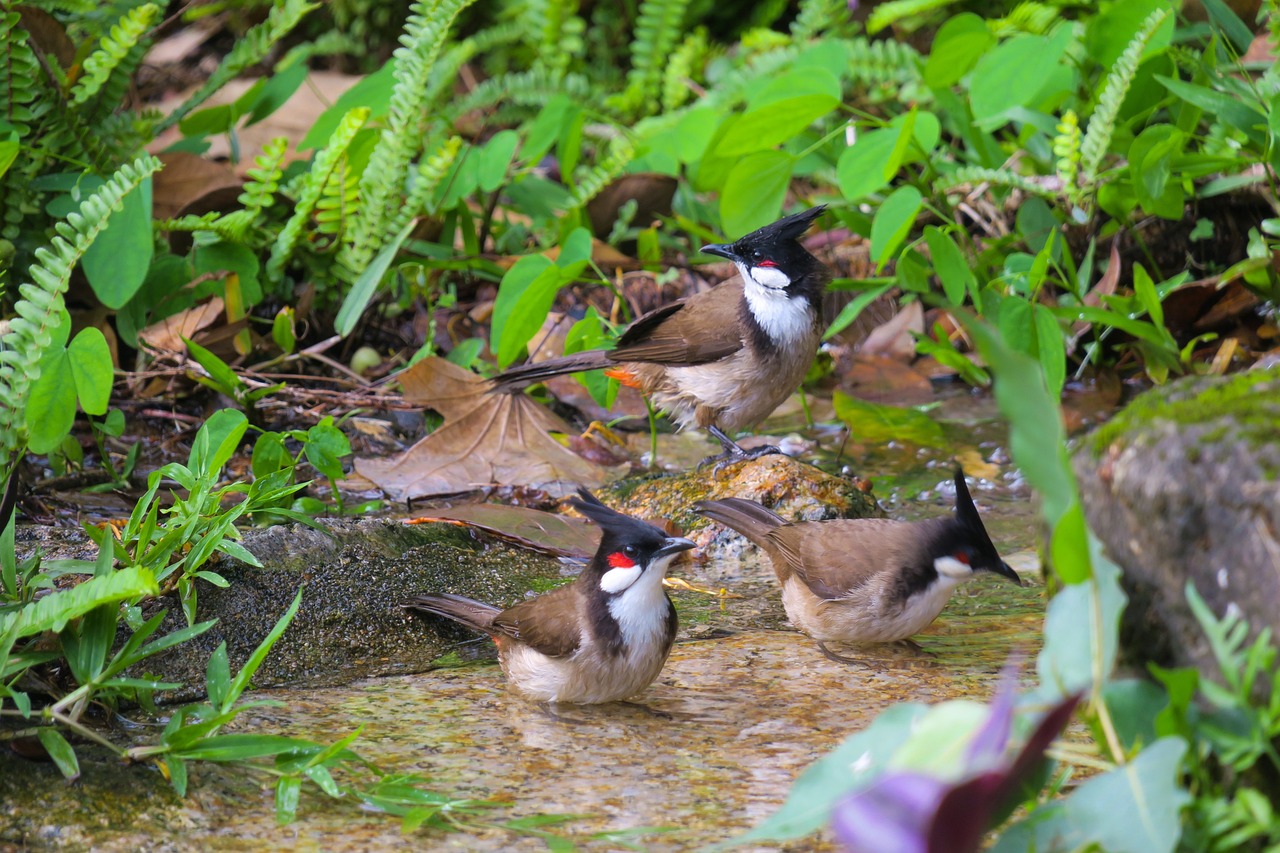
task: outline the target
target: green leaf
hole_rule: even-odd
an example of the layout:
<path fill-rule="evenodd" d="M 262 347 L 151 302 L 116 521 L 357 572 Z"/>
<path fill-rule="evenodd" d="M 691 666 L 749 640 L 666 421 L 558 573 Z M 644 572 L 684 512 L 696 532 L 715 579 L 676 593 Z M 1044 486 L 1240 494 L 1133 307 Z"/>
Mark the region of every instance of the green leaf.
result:
<path fill-rule="evenodd" d="M 95 294 L 103 304 L 112 309 L 118 309 L 125 305 L 141 286 L 145 279 L 154 254 L 154 244 L 151 225 L 152 205 L 152 182 L 149 176 L 122 199 L 122 208 L 111 214 L 105 227 L 92 242 L 82 259 L 82 268 Z"/>
<path fill-rule="evenodd" d="M 1029 105 L 1055 74 L 1059 60 L 1066 47 L 1066 40 L 1036 35 L 1019 35 L 1005 42 L 987 53 L 977 62 L 969 81 L 970 100 L 974 122 L 981 126 L 1001 122 L 1004 113 L 1012 108 Z"/>
<path fill-rule="evenodd" d="M 884 266 L 909 234 L 922 207 L 923 200 L 920 192 L 914 186 L 906 185 L 899 188 L 886 198 L 876 213 L 872 223 L 870 253 L 879 270 Z"/>
<path fill-rule="evenodd" d="M 782 151 L 770 150 L 754 153 L 739 160 L 729 172 L 720 196 L 719 208 L 723 230 L 733 240 L 778 219 L 791 178 L 794 156 Z"/>
<path fill-rule="evenodd" d="M 104 335 L 97 327 L 90 326 L 81 330 L 71 342 L 68 348 L 69 362 L 80 406 L 87 414 L 100 416 L 107 412 L 114 378 L 111 352 Z"/>
<path fill-rule="evenodd" d="M 265 79 L 265 83 L 257 93 L 251 104 L 247 104 L 239 110 L 242 114 L 249 113 L 244 125 L 246 127 L 262 121 L 283 106 L 301 86 L 305 80 L 308 71 L 306 62 L 297 62 L 283 70 L 277 70 Z"/>
<path fill-rule="evenodd" d="M 9 139 L 5 140 L 0 140 L 0 177 L 3 177 L 15 160 L 20 150 L 20 142 L 16 139 Z"/>
<path fill-rule="evenodd" d="M 847 201 L 855 202 L 886 187 L 901 165 L 901 160 L 894 157 L 899 153 L 898 143 L 901 136 L 901 129 L 885 128 L 859 134 L 855 144 L 842 151 L 837 164 L 837 179 L 842 194 Z"/>
<path fill-rule="evenodd" d="M 1028 850 L 1063 850 L 1100 849 L 1115 853 L 1172 853 L 1181 837 L 1180 812 L 1192 799 L 1179 784 L 1180 764 L 1187 747 L 1185 740 L 1170 737 L 1160 739 L 1141 752 L 1132 762 L 1085 781 L 1064 799 L 1036 809 L 1029 817 L 1005 831 L 993 849 L 993 853 L 1021 853 Z"/>
<path fill-rule="evenodd" d="M 1091 565 L 1091 575 L 1084 580 L 1064 587 L 1049 601 L 1044 622 L 1044 645 L 1037 659 L 1036 667 L 1041 684 L 1038 694 L 1048 702 L 1082 691 L 1101 689 L 1113 668 L 1118 642 L 1119 619 L 1126 599 L 1119 585 L 1119 569 L 1103 556 L 1095 538 L 1090 536 L 1084 550 Z"/>
<path fill-rule="evenodd" d="M 206 677 L 206 690 L 209 703 L 215 708 L 225 710 L 224 705 L 230 685 L 230 670 L 225 641 L 222 641 L 211 655 L 207 666 Z"/>
<path fill-rule="evenodd" d="M 308 461 L 327 478 L 335 482 L 343 477 L 342 458 L 351 454 L 352 450 L 348 439 L 342 431 L 330 423 L 321 423 L 308 428 L 304 453 Z"/>
<path fill-rule="evenodd" d="M 291 306 L 284 306 L 276 313 L 272 326 L 272 339 L 284 354 L 292 354 L 297 342 L 294 324 L 295 311 Z"/>
<path fill-rule="evenodd" d="M 824 341 L 838 334 L 854 322 L 864 309 L 894 286 L 892 281 L 884 284 L 873 287 L 862 292 L 843 308 L 824 335 Z"/>
<path fill-rule="evenodd" d="M 869 402 L 835 391 L 833 400 L 836 416 L 849 427 L 852 441 L 860 443 L 876 444 L 891 441 L 905 441 L 927 447 L 946 447 L 946 440 L 940 425 L 927 415 L 917 410 Z"/>
<path fill-rule="evenodd" d="M 293 464 L 293 457 L 285 448 L 284 441 L 280 434 L 272 432 L 267 432 L 259 436 L 254 445 L 251 463 L 252 472 L 255 478 L 261 478 L 286 468 L 291 468 Z"/>
<path fill-rule="evenodd" d="M 320 115 L 297 146 L 300 151 L 324 146 L 350 110 L 359 107 L 370 109 L 371 119 L 377 119 L 388 114 L 391 96 L 396 83 L 395 76 L 397 60 L 393 55 L 381 68 L 360 80 L 336 99 L 333 104 Z"/>
<path fill-rule="evenodd" d="M 528 342 L 541 326 L 553 302 L 560 280 L 559 270 L 553 261 L 541 254 L 523 256 L 505 273 L 500 283 L 494 305 L 491 327 L 491 344 L 497 355 L 499 367 L 504 368 L 512 364 L 521 353 Z M 539 306 L 544 306 L 540 314 L 535 310 Z M 534 296 L 525 298 L 531 290 Z"/>
<path fill-rule="evenodd" d="M 947 20 L 935 34 L 923 72 L 924 82 L 931 88 L 939 89 L 948 87 L 959 81 L 998 40 L 982 18 L 972 12 L 962 12 Z"/>
<path fill-rule="evenodd" d="M 826 69 L 812 68 L 780 75 L 766 84 L 751 97 L 748 110 L 732 123 L 716 145 L 713 155 L 719 157 L 736 157 L 774 147 L 799 134 L 839 105 L 841 91 L 838 79 Z"/>
<path fill-rule="evenodd" d="M 203 368 L 208 375 L 208 379 L 218 391 L 229 397 L 235 398 L 245 388 L 244 384 L 232 369 L 218 356 L 192 340 L 184 338 L 184 342 L 192 359 Z"/>
<path fill-rule="evenodd" d="M 957 307 L 963 303 L 966 290 L 976 290 L 977 283 L 972 271 L 963 254 L 949 234 L 934 226 L 926 226 L 924 233 L 933 263 L 934 269 L 942 283 L 944 291 L 950 304 Z"/>
<path fill-rule="evenodd" d="M 295 738 L 277 735 L 243 734 L 226 734 L 203 738 L 181 750 L 181 757 L 187 760 L 199 760 L 215 762 L 235 762 L 280 755 L 306 749 L 318 748 L 318 744 Z"/>
<path fill-rule="evenodd" d="M 192 445 L 188 467 L 199 476 L 214 481 L 236 450 L 248 427 L 247 417 L 240 410 L 223 408 L 213 413 L 200 428 Z"/>
<path fill-rule="evenodd" d="M 49 756 L 68 781 L 77 779 L 81 775 L 77 757 L 72 747 L 59 731 L 50 727 L 41 727 L 37 733 L 39 739 Z"/>
<path fill-rule="evenodd" d="M 412 218 L 397 235 L 381 249 L 366 269 L 361 273 L 344 300 L 335 320 L 335 330 L 341 337 L 345 337 L 351 333 L 375 294 L 381 282 L 400 248 L 418 222 Z"/>
<path fill-rule="evenodd" d="M 275 792 L 276 820 L 278 825 L 287 825 L 295 820 L 300 797 L 301 785 L 301 778 L 297 776 L 281 776 L 277 782 Z"/>
<path fill-rule="evenodd" d="M 64 630 L 60 636 L 64 652 L 77 682 L 83 684 L 96 679 L 103 671 L 109 651 L 115 639 L 119 610 L 119 604 L 109 603 L 95 608 L 79 620 L 79 624 Z"/>
<path fill-rule="evenodd" d="M 238 118 L 232 104 L 225 104 L 202 109 L 185 116 L 179 123 L 179 129 L 185 137 L 201 137 L 225 133 L 233 127 Z"/>
<path fill-rule="evenodd" d="M 514 156 L 519 143 L 519 135 L 513 130 L 501 130 L 491 138 L 478 152 L 477 174 L 479 187 L 483 192 L 493 192 L 505 182 L 508 168 Z"/>
<path fill-rule="evenodd" d="M 1055 313 L 1048 306 L 1037 303 L 1034 307 L 1034 321 L 1038 354 L 1049 392 L 1055 398 L 1060 398 L 1065 381 L 1066 365 L 1065 341 Z"/>
<path fill-rule="evenodd" d="M 1170 125 L 1162 124 L 1148 127 L 1132 142 L 1128 154 L 1130 179 L 1139 202 L 1147 212 L 1175 221 L 1182 218 L 1185 196 L 1181 181 L 1173 179 L 1172 164 L 1182 153 L 1186 138 L 1185 133 Z"/>
<path fill-rule="evenodd" d="M 75 378 L 67 351 L 60 347 L 48 351 L 41 361 L 41 375 L 31 386 L 25 411 L 29 440 L 29 449 L 34 453 L 43 454 L 55 449 L 70 432 L 74 423 L 76 408 L 76 393 Z"/>
<path fill-rule="evenodd" d="M 69 620 L 83 616 L 95 607 L 145 595 L 153 596 L 159 593 L 153 573 L 145 569 L 132 567 L 119 570 L 109 575 L 91 578 L 69 589 L 56 590 L 15 612 L 0 614 L 0 637 L 12 632 L 16 639 L 49 631 L 60 632 Z"/>
<path fill-rule="evenodd" d="M 185 797 L 187 789 L 188 779 L 187 769 L 185 761 L 178 757 L 170 755 L 165 757 L 164 764 L 168 771 L 169 780 L 179 797 Z"/>

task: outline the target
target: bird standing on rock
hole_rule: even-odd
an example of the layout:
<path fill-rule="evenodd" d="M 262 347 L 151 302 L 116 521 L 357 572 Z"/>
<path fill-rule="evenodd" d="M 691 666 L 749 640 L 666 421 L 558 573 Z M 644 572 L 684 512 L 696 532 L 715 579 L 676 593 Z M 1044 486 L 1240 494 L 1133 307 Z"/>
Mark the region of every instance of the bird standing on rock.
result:
<path fill-rule="evenodd" d="M 597 369 L 646 395 L 683 428 L 693 425 L 707 430 L 721 443 L 726 461 L 779 452 L 775 446 L 744 451 L 730 435 L 756 425 L 798 388 L 813 361 L 821 338 L 819 302 L 831 272 L 798 242 L 826 206 L 818 206 L 776 221 L 729 244 L 704 245 L 702 252 L 730 259 L 740 274 L 711 289 L 644 314 L 623 331 L 614 349 L 589 351 L 512 368 L 495 376 L 495 390 L 514 392 L 534 382 L 559 375 Z"/>
<path fill-rule="evenodd" d="M 814 638 L 826 656 L 848 661 L 827 649 L 826 642 L 873 643 L 906 640 L 932 623 L 947 602 L 954 588 L 980 571 L 989 571 L 1021 585 L 1021 578 L 999 556 L 984 527 L 966 485 L 962 470 L 955 474 L 956 515 L 911 522 L 882 519 L 846 519 L 790 523 L 757 502 L 736 498 L 697 502 L 695 511 L 742 534 L 767 553 L 780 583 L 784 607 L 792 625 Z"/>
<path fill-rule="evenodd" d="M 596 554 L 575 581 L 504 610 L 460 596 L 448 594 L 421 594 L 402 605 L 417 615 L 429 614 L 446 617 L 490 636 L 498 646 L 499 660 L 511 688 L 533 701 L 595 704 L 623 700 L 643 690 L 658 676 L 669 654 L 677 630 L 677 614 L 661 583 L 670 564 L 680 552 L 696 547 L 690 540 L 667 536 L 654 526 L 608 508 L 582 488 L 570 505 L 600 526 L 603 536 Z"/>

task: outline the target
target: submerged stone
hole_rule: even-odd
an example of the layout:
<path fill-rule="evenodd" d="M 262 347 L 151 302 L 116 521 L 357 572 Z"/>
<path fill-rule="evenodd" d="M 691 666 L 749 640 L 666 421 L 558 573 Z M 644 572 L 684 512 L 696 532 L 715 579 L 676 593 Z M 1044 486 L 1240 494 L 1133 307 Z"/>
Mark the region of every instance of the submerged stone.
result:
<path fill-rule="evenodd" d="M 1123 614 L 1121 646 L 1134 662 L 1194 666 L 1208 672 L 1218 672 L 1211 650 L 1186 601 L 1185 588 L 1190 581 L 1218 618 L 1232 610 L 1245 618 L 1255 634 L 1262 629 L 1280 630 L 1280 444 L 1280 367 L 1228 376 L 1188 378 L 1145 393 L 1089 438 L 1073 458 L 1089 523 L 1124 571 L 1123 583 L 1131 601 Z"/>

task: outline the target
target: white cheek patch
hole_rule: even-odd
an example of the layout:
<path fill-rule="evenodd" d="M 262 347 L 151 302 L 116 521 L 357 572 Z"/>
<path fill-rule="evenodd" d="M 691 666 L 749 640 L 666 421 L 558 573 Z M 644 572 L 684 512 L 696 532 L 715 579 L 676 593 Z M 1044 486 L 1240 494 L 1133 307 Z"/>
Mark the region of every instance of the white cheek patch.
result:
<path fill-rule="evenodd" d="M 790 278 L 781 270 L 775 267 L 758 266 L 750 268 L 750 277 L 758 284 L 766 288 L 776 290 L 785 290 L 791 283 Z"/>
<path fill-rule="evenodd" d="M 616 594 L 628 589 L 640 576 L 643 570 L 641 566 L 634 565 L 630 567 L 613 568 L 603 574 L 600 583 L 601 589 L 607 593 Z"/>
<path fill-rule="evenodd" d="M 974 572 L 970 565 L 948 555 L 936 558 L 934 562 L 934 567 L 940 576 L 961 580 L 971 578 Z"/>

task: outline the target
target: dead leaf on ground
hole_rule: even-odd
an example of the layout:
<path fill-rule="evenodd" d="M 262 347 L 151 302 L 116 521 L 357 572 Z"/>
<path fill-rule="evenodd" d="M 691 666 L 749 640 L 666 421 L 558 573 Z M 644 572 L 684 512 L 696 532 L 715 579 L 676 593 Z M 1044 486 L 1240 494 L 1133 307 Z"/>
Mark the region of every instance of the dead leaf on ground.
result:
<path fill-rule="evenodd" d="M 895 316 L 872 331 L 857 349 L 860 354 L 881 356 L 909 363 L 916 355 L 916 343 L 913 333 L 924 334 L 923 307 L 919 301 L 912 301 L 901 309 Z"/>
<path fill-rule="evenodd" d="M 165 167 L 153 177 L 153 211 L 155 217 L 161 219 L 177 217 L 189 204 L 215 191 L 233 188 L 237 197 L 243 184 L 227 163 L 216 163 L 188 152 L 168 152 L 157 155 Z"/>
<path fill-rule="evenodd" d="M 564 516 L 520 506 L 489 504 L 475 504 L 431 511 L 431 515 L 407 520 L 411 524 L 445 521 L 458 523 L 478 529 L 521 546 L 557 556 L 588 558 L 595 553 L 600 539 L 600 529 L 580 518 Z"/>
<path fill-rule="evenodd" d="M 422 360 L 399 375 L 406 399 L 437 411 L 445 418 L 445 424 L 403 453 L 388 459 L 357 458 L 356 472 L 374 482 L 393 499 L 406 501 L 430 496 L 463 493 L 493 486 L 532 485 L 559 496 L 570 492 L 578 485 L 595 488 L 611 477 L 608 469 L 583 459 L 561 445 L 550 433 L 574 433 L 570 426 L 522 394 L 489 394 L 490 382 L 439 357 Z"/>
<path fill-rule="evenodd" d="M 1087 292 L 1082 301 L 1086 305 L 1097 307 L 1102 306 L 1102 297 L 1113 295 L 1117 287 L 1121 270 L 1121 263 L 1118 240 L 1113 240 L 1111 246 L 1107 269 L 1094 286 Z M 1072 327 L 1072 336 L 1067 347 L 1068 355 L 1072 354 L 1078 341 L 1092 326 L 1091 321 L 1079 320 Z"/>
<path fill-rule="evenodd" d="M 961 466 L 965 474 L 971 477 L 993 481 L 1000 475 L 1000 466 L 985 460 L 980 452 L 975 448 L 970 447 L 962 450 L 955 455 L 956 460 Z"/>
<path fill-rule="evenodd" d="M 181 354 L 187 352 L 183 338 L 191 339 L 200 331 L 212 325 L 222 314 L 225 302 L 219 297 L 214 296 L 205 302 L 179 312 L 150 325 L 138 332 L 138 340 L 147 348 L 157 353 Z"/>
<path fill-rule="evenodd" d="M 931 401 L 934 396 L 932 385 L 928 378 L 909 366 L 897 360 L 883 356 L 858 352 L 854 356 L 852 364 L 841 372 L 841 387 L 858 397 L 870 401 L 903 405 L 915 405 Z"/>
<path fill-rule="evenodd" d="M 637 207 L 632 222 L 639 227 L 647 227 L 656 217 L 672 215 L 672 203 L 678 184 L 676 177 L 657 173 L 633 173 L 623 175 L 608 184 L 588 203 L 586 209 L 594 234 L 601 237 L 609 235 L 623 205 L 632 200 L 636 201 Z"/>
<path fill-rule="evenodd" d="M 12 10 L 18 12 L 22 29 L 26 30 L 33 44 L 41 50 L 45 55 L 54 57 L 61 69 L 66 70 L 71 68 L 76 59 L 76 47 L 68 35 L 64 26 L 52 15 L 41 9 L 25 5 L 17 5 Z"/>

